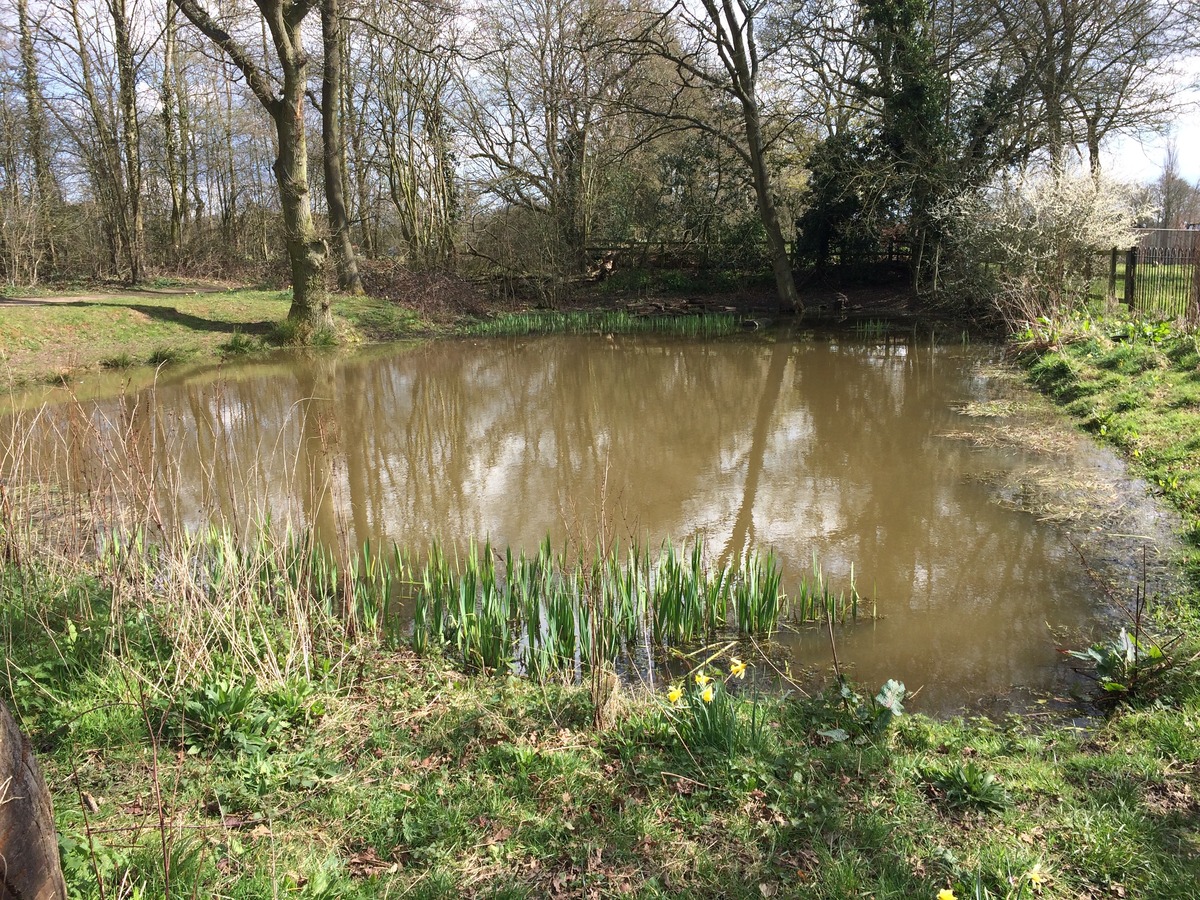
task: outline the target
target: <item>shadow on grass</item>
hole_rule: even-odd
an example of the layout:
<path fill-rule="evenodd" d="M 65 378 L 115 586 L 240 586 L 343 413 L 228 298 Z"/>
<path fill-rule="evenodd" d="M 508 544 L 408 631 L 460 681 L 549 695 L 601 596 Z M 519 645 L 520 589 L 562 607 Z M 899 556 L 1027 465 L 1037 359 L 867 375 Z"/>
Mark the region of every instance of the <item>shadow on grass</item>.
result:
<path fill-rule="evenodd" d="M 252 322 L 235 322 L 206 318 L 186 313 L 180 312 L 177 307 L 136 304 L 122 304 L 87 301 L 67 303 L 59 305 L 74 307 L 100 307 L 116 309 L 126 309 L 142 313 L 149 318 L 178 325 L 189 330 L 214 333 L 260 335 L 268 335 L 277 324 L 276 320 L 263 320 Z"/>

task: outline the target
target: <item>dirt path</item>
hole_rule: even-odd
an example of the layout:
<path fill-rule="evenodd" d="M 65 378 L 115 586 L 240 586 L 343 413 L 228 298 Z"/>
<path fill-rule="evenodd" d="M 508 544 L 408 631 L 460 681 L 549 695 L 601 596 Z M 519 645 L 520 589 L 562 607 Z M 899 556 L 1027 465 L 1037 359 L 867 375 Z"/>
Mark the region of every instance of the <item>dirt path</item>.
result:
<path fill-rule="evenodd" d="M 231 289 L 227 286 L 213 283 L 198 283 L 156 289 L 139 287 L 108 290 L 98 292 L 21 297 L 10 297 L 0 296 L 0 307 L 17 307 L 96 302 L 108 300 L 117 297 L 125 298 L 145 296 L 194 296 L 202 294 L 218 293 Z"/>

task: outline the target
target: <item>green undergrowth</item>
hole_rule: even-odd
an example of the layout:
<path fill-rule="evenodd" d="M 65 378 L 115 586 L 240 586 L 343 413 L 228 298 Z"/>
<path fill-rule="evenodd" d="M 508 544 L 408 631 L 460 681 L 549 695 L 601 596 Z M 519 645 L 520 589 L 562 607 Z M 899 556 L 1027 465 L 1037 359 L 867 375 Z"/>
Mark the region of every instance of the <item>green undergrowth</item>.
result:
<path fill-rule="evenodd" d="M 941 721 L 904 714 L 904 686 L 846 686 L 819 697 L 753 693 L 747 673 L 765 664 L 722 648 L 670 682 L 600 694 L 591 685 L 464 672 L 436 653 L 421 658 L 293 585 L 277 561 L 233 554 L 218 565 L 196 566 L 194 553 L 129 541 L 85 565 L 7 564 L 0 571 L 0 633 L 5 653 L 5 693 L 42 762 L 54 799 L 64 865 L 72 897 L 566 897 L 613 896 L 934 898 L 947 889 L 959 897 L 1200 897 L 1197 770 L 1200 765 L 1200 711 L 1193 668 L 1176 666 L 1152 701 L 1078 732 L 1053 719 Z"/>
<path fill-rule="evenodd" d="M 1117 319 L 1076 321 L 1049 350 L 1029 360 L 1029 378 L 1098 439 L 1119 451 L 1156 491 L 1184 517 L 1186 539 L 1193 550 L 1188 566 L 1200 590 L 1200 347 L 1196 334 L 1183 332 L 1164 322 Z M 1193 601 L 1187 609 L 1195 617 L 1197 606 Z"/>

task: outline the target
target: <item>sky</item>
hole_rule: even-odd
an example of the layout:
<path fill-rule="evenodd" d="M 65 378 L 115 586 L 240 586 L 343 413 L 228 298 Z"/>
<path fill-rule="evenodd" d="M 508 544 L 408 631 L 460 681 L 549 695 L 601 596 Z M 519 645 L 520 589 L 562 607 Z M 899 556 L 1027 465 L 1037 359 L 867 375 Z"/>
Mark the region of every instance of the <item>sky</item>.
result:
<path fill-rule="evenodd" d="M 1189 110 L 1182 115 L 1169 136 L 1148 136 L 1144 139 L 1126 138 L 1114 142 L 1106 152 L 1103 167 L 1108 174 L 1119 181 L 1142 183 L 1156 180 L 1161 173 L 1169 141 L 1173 139 L 1177 150 L 1177 163 L 1181 177 L 1193 184 L 1200 180 L 1200 110 Z"/>
<path fill-rule="evenodd" d="M 1180 79 L 1191 84 L 1179 93 L 1180 106 L 1174 126 L 1167 135 L 1148 135 L 1144 139 L 1128 138 L 1113 142 L 1105 155 L 1103 166 L 1106 172 L 1117 180 L 1140 183 L 1156 180 L 1161 173 L 1169 142 L 1174 141 L 1177 151 L 1177 162 L 1180 176 L 1195 185 L 1200 180 L 1200 56 L 1184 60 L 1178 75 Z"/>

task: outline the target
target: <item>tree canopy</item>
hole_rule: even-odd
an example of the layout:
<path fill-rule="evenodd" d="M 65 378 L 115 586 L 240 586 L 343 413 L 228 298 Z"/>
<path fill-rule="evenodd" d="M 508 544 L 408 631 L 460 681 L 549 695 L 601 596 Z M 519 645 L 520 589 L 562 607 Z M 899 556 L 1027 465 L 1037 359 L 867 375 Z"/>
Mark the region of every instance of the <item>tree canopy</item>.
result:
<path fill-rule="evenodd" d="M 574 279 L 616 250 L 773 274 L 782 302 L 798 303 L 792 272 L 855 248 L 907 240 L 920 286 L 943 246 L 941 209 L 955 197 L 1035 161 L 1061 168 L 1077 157 L 1098 173 L 1103 146 L 1117 137 L 1167 127 L 1176 115 L 1183 61 L 1193 47 L 1184 10 L 1173 0 L 734 0 L 667 4 L 653 0 L 532 0 L 420 3 L 409 0 L 255 0 L 253 5 L 186 0 L 13 0 L 4 27 L 0 154 L 0 269 L 12 284 L 85 274 L 143 280 L 151 273 L 286 272 L 296 289 L 295 315 L 314 326 L 325 320 L 326 259 L 335 260 L 338 286 L 355 291 L 360 257 L 467 274 Z"/>

